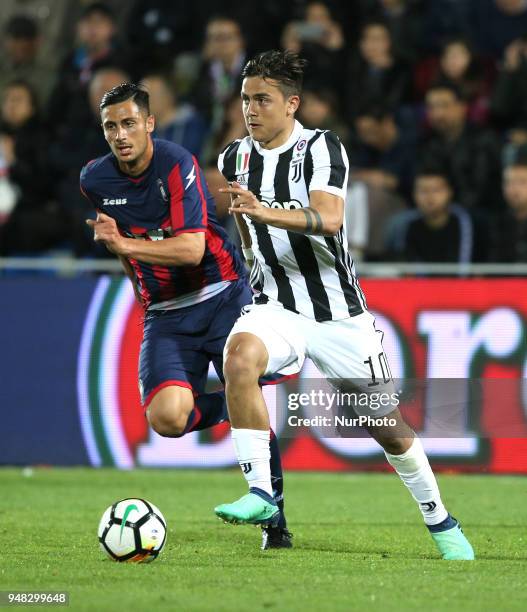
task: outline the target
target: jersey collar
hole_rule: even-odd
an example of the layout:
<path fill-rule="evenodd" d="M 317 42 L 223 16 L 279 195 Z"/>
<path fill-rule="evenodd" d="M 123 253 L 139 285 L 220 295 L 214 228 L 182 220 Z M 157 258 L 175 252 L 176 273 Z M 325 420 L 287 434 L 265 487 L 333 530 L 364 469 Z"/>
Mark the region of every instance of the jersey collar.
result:
<path fill-rule="evenodd" d="M 253 140 L 254 146 L 260 155 L 264 156 L 272 156 L 279 155 L 286 151 L 294 145 L 298 140 L 302 132 L 303 128 L 302 124 L 297 120 L 295 120 L 294 128 L 291 134 L 286 142 L 278 147 L 272 149 L 268 149 L 262 148 L 260 144 Z"/>

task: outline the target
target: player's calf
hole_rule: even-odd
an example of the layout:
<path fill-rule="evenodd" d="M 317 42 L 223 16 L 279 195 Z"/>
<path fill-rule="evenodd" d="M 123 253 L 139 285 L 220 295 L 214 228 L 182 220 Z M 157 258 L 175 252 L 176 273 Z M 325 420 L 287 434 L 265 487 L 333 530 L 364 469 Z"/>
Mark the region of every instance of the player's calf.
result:
<path fill-rule="evenodd" d="M 386 424 L 366 427 L 368 432 L 383 448 L 385 452 L 395 455 L 400 455 L 407 451 L 412 444 L 415 436 L 414 432 L 404 420 L 398 408 L 386 415 Z M 387 424 L 395 422 L 395 425 Z"/>

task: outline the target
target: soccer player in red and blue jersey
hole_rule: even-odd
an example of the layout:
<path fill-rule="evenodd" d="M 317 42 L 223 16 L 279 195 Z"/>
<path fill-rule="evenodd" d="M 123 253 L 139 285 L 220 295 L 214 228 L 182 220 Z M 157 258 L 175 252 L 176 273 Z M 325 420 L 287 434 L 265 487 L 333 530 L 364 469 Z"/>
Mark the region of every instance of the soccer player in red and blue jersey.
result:
<path fill-rule="evenodd" d="M 216 219 L 215 204 L 196 159 L 178 144 L 151 138 L 156 119 L 150 114 L 148 92 L 131 83 L 124 83 L 105 93 L 100 104 L 102 129 L 112 152 L 88 163 L 81 171 L 81 190 L 97 210 L 97 218 L 86 222 L 93 228 L 95 240 L 101 242 L 120 259 L 145 310 L 144 331 L 140 354 L 139 379 L 141 398 L 150 425 L 161 436 L 179 437 L 189 432 L 210 427 L 228 418 L 224 393 L 204 393 L 210 361 L 222 380 L 223 349 L 228 335 L 242 308 L 252 300 L 243 262 Z M 263 547 L 291 547 L 291 538 L 282 513 L 280 524 L 263 528 Z M 283 480 L 277 441 L 273 435 L 270 446 L 270 462 L 277 502 L 283 499 Z"/>

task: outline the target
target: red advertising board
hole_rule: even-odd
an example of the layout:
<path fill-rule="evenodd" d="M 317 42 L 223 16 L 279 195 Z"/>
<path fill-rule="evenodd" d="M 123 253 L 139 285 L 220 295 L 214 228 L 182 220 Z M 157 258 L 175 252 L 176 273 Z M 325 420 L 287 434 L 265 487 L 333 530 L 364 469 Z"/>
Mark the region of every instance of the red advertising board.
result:
<path fill-rule="evenodd" d="M 445 279 L 373 279 L 361 281 L 370 308 L 376 316 L 377 328 L 384 332 L 383 342 L 394 379 L 481 379 L 510 381 L 510 392 L 504 395 L 495 385 L 485 393 L 477 430 L 472 430 L 467 424 L 466 437 L 434 438 L 423 436 L 423 443 L 436 469 L 504 473 L 527 473 L 527 326 L 527 281 L 522 279 Z M 79 357 L 79 397 L 85 438 L 93 464 L 110 464 L 128 467 L 135 465 L 198 466 L 225 466 L 235 463 L 226 426 L 177 440 L 161 438 L 149 430 L 139 403 L 137 384 L 137 364 L 141 330 L 140 313 L 125 281 L 103 279 L 95 293 L 84 333 L 83 348 Z M 293 437 L 282 437 L 284 467 L 288 469 L 311 470 L 383 470 L 389 468 L 380 449 L 370 438 L 346 439 L 324 439 L 310 429 L 301 429 Z M 415 414 L 411 424 L 419 431 L 426 419 L 424 414 Z M 504 423 L 515 422 L 513 431 L 499 425 Z M 308 364 L 302 375 L 309 378 L 312 366 Z M 82 382 L 82 372 L 86 372 L 86 382 Z M 272 393 L 283 393 L 278 386 Z"/>

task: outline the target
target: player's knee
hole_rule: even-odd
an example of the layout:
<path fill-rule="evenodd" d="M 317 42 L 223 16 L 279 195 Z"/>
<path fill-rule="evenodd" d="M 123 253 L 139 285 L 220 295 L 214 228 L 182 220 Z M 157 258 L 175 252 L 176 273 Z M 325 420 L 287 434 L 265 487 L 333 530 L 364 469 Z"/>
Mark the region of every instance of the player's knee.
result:
<path fill-rule="evenodd" d="M 160 435 L 164 437 L 180 437 L 184 435 L 186 426 L 188 421 L 188 416 L 180 413 L 172 414 L 168 414 L 150 413 L 148 417 L 149 422 L 153 430 Z"/>
<path fill-rule="evenodd" d="M 226 349 L 224 359 L 224 375 L 227 383 L 253 382 L 262 375 L 265 369 L 267 358 L 265 347 L 257 338 L 256 341 L 244 339 L 241 339 L 236 342 L 230 342 Z"/>
<path fill-rule="evenodd" d="M 147 418 L 152 428 L 160 435 L 164 437 L 180 437 L 185 434 L 189 416 L 193 406 L 192 392 L 187 389 L 182 389 L 180 393 L 177 388 L 170 388 L 170 391 L 164 389 L 157 395 L 153 399 L 147 411 Z"/>

